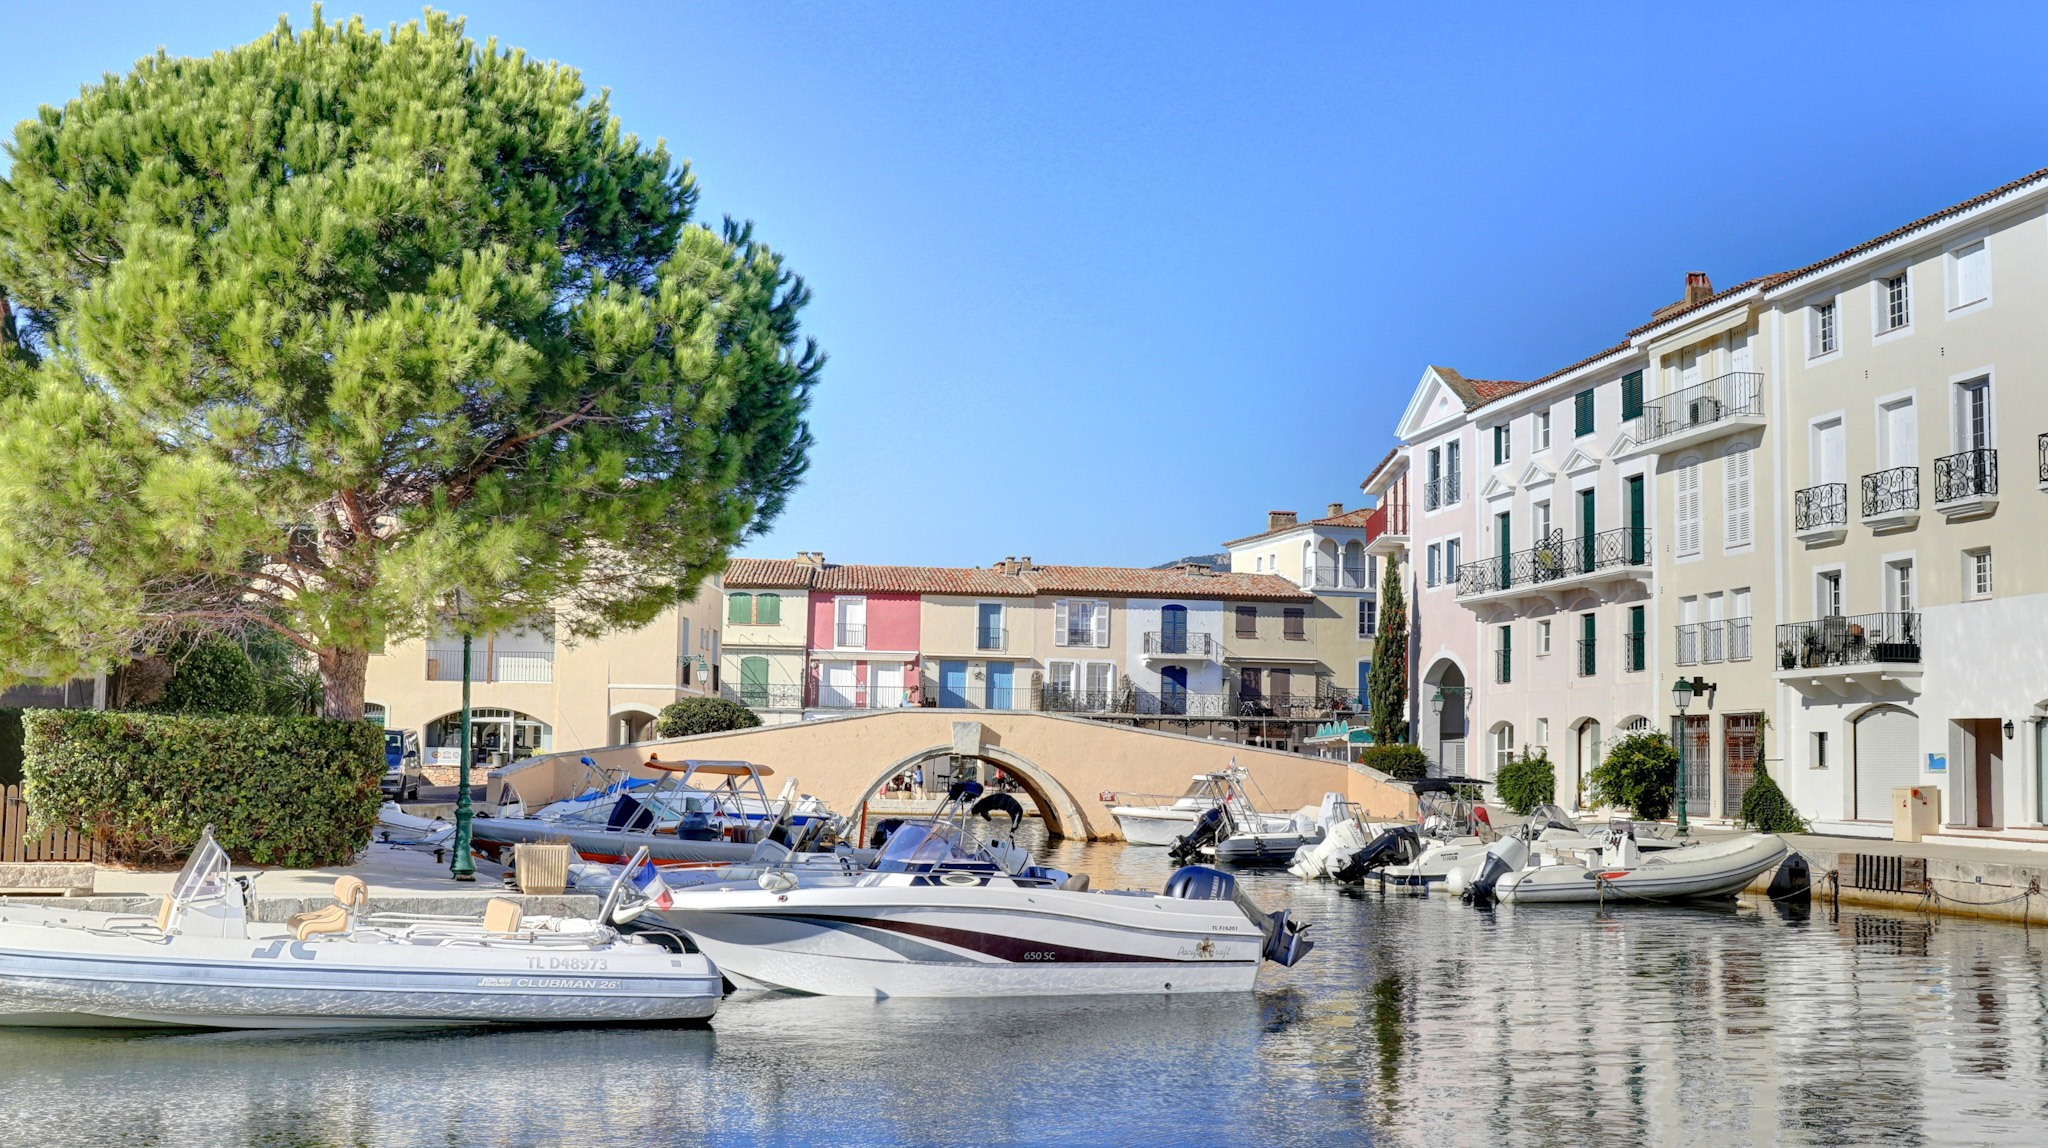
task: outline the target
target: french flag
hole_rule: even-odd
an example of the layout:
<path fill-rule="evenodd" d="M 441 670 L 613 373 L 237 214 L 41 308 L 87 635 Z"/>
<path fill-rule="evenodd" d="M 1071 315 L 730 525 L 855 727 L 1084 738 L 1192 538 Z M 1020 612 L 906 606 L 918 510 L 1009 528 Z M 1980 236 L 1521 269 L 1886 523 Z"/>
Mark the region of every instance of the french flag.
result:
<path fill-rule="evenodd" d="M 633 884 L 655 909 L 665 909 L 671 907 L 672 901 L 671 891 L 663 880 L 650 858 L 643 863 L 633 874 L 631 879 Z"/>

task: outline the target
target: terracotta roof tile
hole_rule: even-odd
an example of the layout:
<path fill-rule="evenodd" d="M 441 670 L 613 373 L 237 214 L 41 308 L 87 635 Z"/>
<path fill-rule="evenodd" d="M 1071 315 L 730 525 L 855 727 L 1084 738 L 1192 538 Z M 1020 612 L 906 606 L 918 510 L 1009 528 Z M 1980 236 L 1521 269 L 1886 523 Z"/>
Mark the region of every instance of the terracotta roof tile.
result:
<path fill-rule="evenodd" d="M 1152 570 L 1140 568 L 1073 566 L 1033 566 L 1022 575 L 1041 593 L 1073 593 L 1124 596 L 1261 601 L 1311 601 L 1314 595 L 1278 575 L 1233 573 L 1193 574 L 1180 570 Z"/>
<path fill-rule="evenodd" d="M 736 558 L 729 562 L 724 575 L 724 588 L 729 589 L 807 589 L 811 584 L 816 568 L 807 563 L 784 559 L 764 559 Z"/>
<path fill-rule="evenodd" d="M 1034 588 L 1022 578 L 983 568 L 958 568 L 874 565 L 840 565 L 826 567 L 815 579 L 812 587 L 820 591 L 849 592 L 991 595 L 996 596 L 1033 596 Z"/>

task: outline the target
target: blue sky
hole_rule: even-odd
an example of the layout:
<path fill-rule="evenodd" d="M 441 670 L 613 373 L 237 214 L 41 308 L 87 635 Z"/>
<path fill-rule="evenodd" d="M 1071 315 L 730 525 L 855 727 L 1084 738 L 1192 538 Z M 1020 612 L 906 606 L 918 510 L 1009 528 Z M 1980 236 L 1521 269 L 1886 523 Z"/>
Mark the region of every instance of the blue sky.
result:
<path fill-rule="evenodd" d="M 626 127 L 694 161 L 707 217 L 749 217 L 815 289 L 806 324 L 832 356 L 811 417 L 818 443 L 808 481 L 780 520 L 741 551 L 766 557 L 819 548 L 833 561 L 980 565 L 1017 553 L 1045 562 L 1153 564 L 1259 529 L 1265 511 L 1353 504 L 1424 364 L 1441 362 L 1474 377 L 1531 378 L 1607 345 L 1680 293 L 1684 271 L 1706 270 L 1718 285 L 1809 261 L 2048 163 L 2044 9 L 1994 6 L 1716 6 L 1154 5 L 566 4 L 462 3 L 472 34 L 579 67 L 592 87 L 608 87 Z M 310 8 L 157 2 L 17 5 L 0 40 L 0 115 L 8 124 L 157 48 L 197 55 L 263 35 L 281 9 L 302 24 Z M 327 6 L 381 24 L 418 14 L 409 2 Z"/>

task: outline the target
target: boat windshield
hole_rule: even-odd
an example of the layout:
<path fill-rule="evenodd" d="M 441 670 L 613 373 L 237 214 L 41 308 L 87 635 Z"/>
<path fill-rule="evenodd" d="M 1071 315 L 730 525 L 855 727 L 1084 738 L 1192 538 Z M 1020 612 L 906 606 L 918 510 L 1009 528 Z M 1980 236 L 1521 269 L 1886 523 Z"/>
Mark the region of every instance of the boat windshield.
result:
<path fill-rule="evenodd" d="M 174 900 L 182 904 L 222 895 L 229 876 L 230 863 L 226 854 L 216 842 L 209 828 L 204 831 L 192 855 L 173 882 L 171 893 Z"/>
<path fill-rule="evenodd" d="M 1555 804 L 1546 803 L 1537 805 L 1530 816 L 1530 823 L 1540 830 L 1551 827 L 1556 827 L 1575 832 L 1579 831 L 1579 827 L 1567 811 Z"/>
<path fill-rule="evenodd" d="M 957 832 L 955 825 L 939 822 L 912 822 L 904 825 L 891 836 L 878 856 L 875 865 L 877 871 L 902 872 L 918 867 L 933 865 L 959 854 L 953 842 Z"/>

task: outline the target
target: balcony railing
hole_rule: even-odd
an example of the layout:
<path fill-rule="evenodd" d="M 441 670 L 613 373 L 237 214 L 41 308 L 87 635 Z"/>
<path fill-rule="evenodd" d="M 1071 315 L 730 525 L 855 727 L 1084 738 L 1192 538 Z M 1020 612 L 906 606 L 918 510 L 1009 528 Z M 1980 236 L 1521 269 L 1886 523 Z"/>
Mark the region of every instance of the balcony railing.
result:
<path fill-rule="evenodd" d="M 1762 374 L 1754 372 L 1731 372 L 1692 387 L 1645 401 L 1643 411 L 1636 421 L 1635 438 L 1638 443 L 1646 444 L 1696 428 L 1743 416 L 1762 415 L 1761 392 Z"/>
<path fill-rule="evenodd" d="M 1213 659 L 1225 656 L 1225 649 L 1216 637 L 1206 633 L 1149 631 L 1144 634 L 1143 643 L 1144 653 L 1149 656 L 1178 656 Z"/>
<path fill-rule="evenodd" d="M 1424 500 L 1425 510 L 1435 510 L 1444 504 L 1442 479 L 1433 479 L 1424 482 Z"/>
<path fill-rule="evenodd" d="M 1647 637 L 1645 633 L 1632 631 L 1624 634 L 1625 668 L 1631 672 L 1641 672 L 1647 668 Z"/>
<path fill-rule="evenodd" d="M 1371 589 L 1364 566 L 1341 566 L 1319 563 L 1312 570 L 1307 589 Z"/>
<path fill-rule="evenodd" d="M 1588 638 L 1578 640 L 1578 659 L 1576 668 L 1579 676 L 1594 676 L 1596 668 L 1597 639 Z"/>
<path fill-rule="evenodd" d="M 2037 437 L 2037 448 L 2039 467 L 2039 480 L 2043 485 L 2048 485 L 2048 433 L 2043 433 Z"/>
<path fill-rule="evenodd" d="M 1752 656 L 1751 629 L 1751 618 L 1746 617 L 1727 619 L 1727 661 L 1748 661 Z"/>
<path fill-rule="evenodd" d="M 1701 628 L 1698 623 L 1677 625 L 1676 630 L 1677 647 L 1676 654 L 1676 664 L 1683 666 L 1697 665 L 1700 661 L 1701 645 Z"/>
<path fill-rule="evenodd" d="M 1496 651 L 1496 682 L 1504 684 L 1512 682 L 1512 667 L 1511 650 L 1503 648 Z"/>
<path fill-rule="evenodd" d="M 743 683 L 737 685 L 725 684 L 720 689 L 720 696 L 752 709 L 800 709 L 804 700 L 804 687 L 796 684 Z"/>
<path fill-rule="evenodd" d="M 976 650 L 1000 652 L 1008 649 L 1008 632 L 1006 628 L 990 629 L 977 629 Z"/>
<path fill-rule="evenodd" d="M 839 623 L 835 629 L 835 647 L 845 649 L 861 649 L 866 647 L 866 626 L 859 624 Z"/>
<path fill-rule="evenodd" d="M 1870 517 L 1919 509 L 1919 468 L 1907 465 L 1862 476 L 1862 516 Z"/>
<path fill-rule="evenodd" d="M 549 683 L 553 681 L 552 673 L 553 651 L 522 651 L 494 650 L 481 640 L 472 643 L 470 677 L 474 683 Z M 427 680 L 460 681 L 462 677 L 462 646 L 457 644 L 450 646 L 428 646 L 426 653 Z"/>
<path fill-rule="evenodd" d="M 1830 526 L 1847 525 L 1847 483 L 1824 483 L 1797 491 L 1795 495 L 1795 531 L 1803 532 Z"/>
<path fill-rule="evenodd" d="M 1381 505 L 1369 515 L 1366 524 L 1367 543 L 1384 535 L 1404 536 L 1408 534 L 1408 510 L 1405 502 L 1396 502 L 1383 495 Z"/>
<path fill-rule="evenodd" d="M 1088 690 L 1049 684 L 1039 690 L 1035 708 L 1045 712 L 1111 716 L 1123 715 L 1176 717 L 1326 719 L 1339 714 L 1363 712 L 1363 702 L 1357 695 L 1333 690 L 1291 695 L 1150 691 L 1125 686 L 1115 690 Z M 1026 708 L 1027 690 L 1018 689 L 1018 708 Z"/>
<path fill-rule="evenodd" d="M 1652 552 L 1650 532 L 1647 528 L 1622 527 L 1579 538 L 1566 540 L 1560 532 L 1553 532 L 1549 540 L 1531 549 L 1460 565 L 1457 579 L 1459 596 L 1491 593 L 1523 586 L 1539 585 L 1617 567 L 1649 565 Z"/>
<path fill-rule="evenodd" d="M 1786 670 L 1877 663 L 1918 663 L 1921 659 L 1921 616 L 1917 613 L 1894 612 L 1847 616 L 1833 616 L 1776 627 L 1778 667 Z"/>
<path fill-rule="evenodd" d="M 1998 494 L 1997 452 L 1993 449 L 1977 449 L 1939 458 L 1934 463 L 1935 500 L 1938 504 Z"/>
<path fill-rule="evenodd" d="M 923 705 L 926 696 L 919 684 L 879 685 L 864 682 L 847 685 L 834 685 L 814 680 L 805 691 L 804 704 L 809 708 L 856 710 L 890 710 Z M 968 691 L 975 699 L 977 708 L 981 708 L 982 688 L 977 686 Z M 986 708 L 1010 708 L 1003 705 L 994 705 Z M 999 687 L 996 692 L 1000 694 L 1007 692 Z"/>

